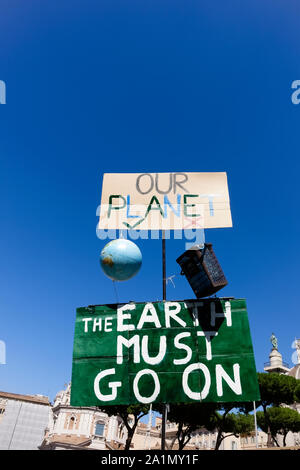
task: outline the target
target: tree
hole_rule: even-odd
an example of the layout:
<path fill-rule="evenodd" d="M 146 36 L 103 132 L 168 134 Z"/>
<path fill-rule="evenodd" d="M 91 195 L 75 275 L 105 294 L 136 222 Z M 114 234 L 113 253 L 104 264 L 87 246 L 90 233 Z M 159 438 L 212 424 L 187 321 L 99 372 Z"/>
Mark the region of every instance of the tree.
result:
<path fill-rule="evenodd" d="M 261 399 L 261 404 L 264 409 L 268 406 L 278 406 L 282 403 L 287 404 L 292 404 L 295 400 L 295 394 L 297 390 L 299 382 L 294 377 L 275 373 L 258 373 L 258 379 L 260 391 Z"/>
<path fill-rule="evenodd" d="M 279 447 L 276 437 L 278 430 L 273 428 L 272 418 L 268 416 L 267 412 L 263 411 L 258 411 L 257 414 L 257 423 L 259 427 L 260 428 L 266 433 L 271 436 L 271 437 L 277 446 Z"/>
<path fill-rule="evenodd" d="M 216 403 L 202 403 L 180 404 L 171 404 L 168 415 L 168 419 L 178 425 L 176 436 L 179 446 L 180 451 L 187 445 L 191 438 L 194 431 L 199 428 L 203 427 L 210 431 L 217 431 L 217 437 L 215 450 L 218 450 L 223 440 L 227 437 L 225 434 L 230 433 L 229 435 L 237 435 L 241 433 L 246 434 L 254 429 L 254 418 L 247 413 L 252 409 L 252 403 L 240 403 L 233 402 L 224 404 Z M 247 415 L 241 414 L 229 413 L 233 408 L 238 408 Z"/>
<path fill-rule="evenodd" d="M 258 381 L 260 390 L 261 400 L 258 404 L 262 406 L 265 417 L 265 422 L 267 426 L 268 440 L 268 446 L 271 446 L 271 424 L 268 420 L 268 413 L 267 408 L 270 406 L 278 407 L 281 403 L 288 405 L 293 403 L 297 400 L 298 394 L 300 394 L 298 387 L 299 387 L 298 381 L 293 377 L 275 373 L 258 373 Z"/>
<path fill-rule="evenodd" d="M 137 405 L 118 405 L 104 406 L 99 409 L 110 416 L 117 416 L 117 415 L 121 417 L 127 430 L 127 437 L 125 446 L 125 450 L 129 450 L 136 428 L 140 419 L 144 416 L 148 414 L 149 409 L 149 405 Z M 131 424 L 131 417 L 133 417 L 133 421 Z"/>
<path fill-rule="evenodd" d="M 299 403 L 300 401 L 300 383 L 297 385 L 296 386 L 294 390 L 294 399 L 296 403 Z"/>
<path fill-rule="evenodd" d="M 254 419 L 253 415 L 240 413 L 229 413 L 235 406 L 232 404 L 225 404 L 219 408 L 224 412 L 222 413 L 216 410 L 211 417 L 210 421 L 206 424 L 206 428 L 211 431 L 217 430 L 217 437 L 216 441 L 215 450 L 218 450 L 223 440 L 228 437 L 233 435 L 238 438 L 240 434 L 248 434 L 254 430 Z"/>
<path fill-rule="evenodd" d="M 170 408 L 168 414 L 168 419 L 169 421 L 177 424 L 177 428 L 176 439 L 178 440 L 179 450 L 182 450 L 187 445 L 191 438 L 194 431 L 198 428 L 204 426 L 209 420 L 216 407 L 216 404 L 206 403 L 192 403 L 184 404 L 169 404 Z M 171 447 L 174 443 L 173 440 Z"/>
<path fill-rule="evenodd" d="M 257 419 L 259 427 L 266 433 L 269 427 L 271 435 L 275 443 L 279 448 L 279 444 L 277 440 L 277 434 L 283 435 L 283 446 L 286 447 L 286 437 L 289 431 L 294 432 L 300 432 L 300 416 L 298 412 L 292 409 L 285 407 L 270 407 L 267 411 L 267 420 L 264 412 L 257 412 Z"/>

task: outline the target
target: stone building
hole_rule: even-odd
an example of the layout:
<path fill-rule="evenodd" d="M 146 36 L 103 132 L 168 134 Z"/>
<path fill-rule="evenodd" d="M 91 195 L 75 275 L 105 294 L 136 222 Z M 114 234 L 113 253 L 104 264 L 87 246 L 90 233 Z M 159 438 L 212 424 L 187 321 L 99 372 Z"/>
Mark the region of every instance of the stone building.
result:
<path fill-rule="evenodd" d="M 297 363 L 294 367 L 290 368 L 287 363 L 283 362 L 282 356 L 278 349 L 277 340 L 275 337 L 275 344 L 272 343 L 272 349 L 269 356 L 269 362 L 265 363 L 264 370 L 269 373 L 277 373 L 292 376 L 297 379 L 300 379 L 300 340 L 295 340 L 296 354 L 296 359 Z M 300 433 L 296 433 L 288 432 L 286 440 L 286 446 L 300 446 Z M 299 412 L 300 414 L 300 403 L 294 403 L 293 405 L 289 405 L 289 407 Z M 283 444 L 283 438 L 281 435 L 277 435 L 276 438 L 280 446 L 284 445 Z"/>
<path fill-rule="evenodd" d="M 288 375 L 290 371 L 289 365 L 283 361 L 281 353 L 276 348 L 272 348 L 272 349 L 269 356 L 269 362 L 264 363 L 264 371 L 270 373 L 277 373 L 281 374 Z"/>
<path fill-rule="evenodd" d="M 50 410 L 50 403 L 48 397 L 40 395 L 24 395 L 5 392 L 0 392 L 0 450 L 37 450 L 43 438 L 49 420 Z"/>
<path fill-rule="evenodd" d="M 161 443 L 161 417 L 156 417 L 154 426 L 150 426 L 144 423 L 139 424 L 133 439 L 133 449 L 160 449 Z M 269 373 L 276 373 L 290 375 L 300 380 L 300 340 L 295 340 L 296 355 L 298 362 L 293 368 L 289 368 L 288 364 L 283 361 L 282 356 L 278 349 L 277 339 L 274 336 L 275 340 L 269 356 L 269 362 L 264 364 L 264 370 Z M 221 443 L 220 450 L 247 450 L 267 447 L 268 438 L 267 434 L 262 431 L 258 430 L 257 435 L 253 432 L 246 436 L 242 436 L 236 437 L 229 434 Z M 215 448 L 217 433 L 200 428 L 195 431 L 185 450 L 211 450 Z M 175 440 L 177 429 L 176 424 L 167 422 L 166 427 L 166 448 L 178 449 L 178 445 Z M 300 446 L 300 433 L 290 433 L 287 436 L 287 446 Z M 300 413 L 300 403 L 294 403 L 291 407 Z M 283 445 L 283 437 L 279 435 L 277 439 L 280 445 Z"/>
<path fill-rule="evenodd" d="M 100 450 L 111 449 L 123 449 L 126 441 L 127 431 L 120 417 L 110 417 L 96 408 L 88 407 L 70 407 L 70 384 L 68 387 L 57 394 L 50 414 L 48 426 L 40 449 L 96 449 Z M 154 424 L 150 422 L 139 422 L 132 441 L 131 450 L 137 450 L 149 449 L 158 450 L 161 446 L 161 433 L 162 421 L 161 417 L 156 416 Z M 230 435 L 221 442 L 220 450 L 237 450 L 261 448 L 267 447 L 267 434 L 259 430 L 257 435 L 253 432 L 246 436 L 237 437 Z M 185 450 L 214 450 L 217 437 L 217 432 L 210 432 L 202 428 L 195 431 Z M 265 371 L 291 375 L 300 379 L 300 363 L 291 369 L 282 361 L 282 356 L 276 348 L 272 348 L 269 358 L 269 362 L 265 364 Z M 166 449 L 178 450 L 178 444 L 176 440 L 177 425 L 167 421 L 166 428 Z M 292 446 L 298 445 L 299 435 L 288 434 L 287 445 Z M 292 406 L 300 412 L 300 403 Z M 283 441 L 279 435 L 278 442 Z"/>
<path fill-rule="evenodd" d="M 95 407 L 71 407 L 70 402 L 70 384 L 57 394 L 52 408 L 48 398 L 41 395 L 22 395 L 0 392 L 0 449 L 30 449 L 53 450 L 73 449 L 96 450 L 117 450 L 124 449 L 127 436 L 126 428 L 120 417 L 110 417 Z M 139 422 L 130 448 L 134 450 L 147 449 L 159 450 L 161 446 L 161 437 L 162 419 L 157 416 L 153 426 L 152 419 L 147 423 Z M 256 438 L 254 431 L 247 436 L 236 437 L 231 435 L 223 440 L 220 450 L 236 450 L 262 448 L 267 446 L 267 435 L 259 430 Z M 265 364 L 265 371 L 290 375 L 300 380 L 300 343 L 298 339 L 298 347 L 297 351 L 298 363 L 291 369 L 283 362 L 282 357 L 277 348 L 272 348 L 269 358 L 269 362 Z M 195 431 L 185 450 L 214 450 L 217 436 L 216 432 L 211 432 L 201 428 Z M 178 449 L 178 444 L 175 439 L 177 428 L 176 424 L 167 421 L 166 428 L 166 448 Z M 287 437 L 287 446 L 293 446 L 300 445 L 300 434 L 289 433 Z M 300 412 L 300 404 L 296 403 L 290 407 Z M 279 435 L 278 440 L 282 444 L 282 439 Z"/>
<path fill-rule="evenodd" d="M 145 423 L 139 423 L 133 439 L 132 450 L 159 450 L 161 447 L 161 435 L 162 419 L 156 416 L 154 425 L 150 426 Z M 206 430 L 208 429 L 200 428 L 192 433 L 192 438 L 184 449 L 185 450 L 214 450 L 216 445 L 217 433 Z M 220 450 L 248 450 L 256 448 L 256 437 L 254 431 L 247 436 L 241 436 L 237 437 L 230 435 L 223 440 L 220 447 Z M 174 450 L 178 450 L 178 442 L 176 439 L 177 426 L 175 423 L 167 422 L 166 427 L 166 450 L 170 449 Z M 258 448 L 266 447 L 267 439 L 267 435 L 259 430 L 258 435 Z"/>
<path fill-rule="evenodd" d="M 49 422 L 44 437 L 39 448 L 42 450 L 84 449 L 92 450 L 119 449 L 125 448 L 126 434 L 122 420 L 118 417 L 110 417 L 95 407 L 70 407 L 70 383 L 66 389 L 59 392 L 56 396 L 49 418 Z"/>

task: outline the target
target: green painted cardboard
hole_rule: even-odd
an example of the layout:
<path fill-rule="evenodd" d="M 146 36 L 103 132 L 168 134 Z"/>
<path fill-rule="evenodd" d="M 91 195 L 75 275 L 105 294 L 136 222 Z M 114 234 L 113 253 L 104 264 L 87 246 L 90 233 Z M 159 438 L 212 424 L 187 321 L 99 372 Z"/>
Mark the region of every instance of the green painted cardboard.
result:
<path fill-rule="evenodd" d="M 71 406 L 98 406 L 155 402 L 162 403 L 203 401 L 204 402 L 231 402 L 258 401 L 260 397 L 245 299 L 211 299 L 102 305 L 78 308 L 76 317 L 73 356 L 71 395 Z"/>

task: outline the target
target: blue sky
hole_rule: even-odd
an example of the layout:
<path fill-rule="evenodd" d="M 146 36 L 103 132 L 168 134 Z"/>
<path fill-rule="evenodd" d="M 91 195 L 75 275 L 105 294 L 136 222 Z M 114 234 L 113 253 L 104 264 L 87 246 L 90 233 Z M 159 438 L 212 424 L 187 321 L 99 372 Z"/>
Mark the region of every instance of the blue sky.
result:
<path fill-rule="evenodd" d="M 103 172 L 227 171 L 234 228 L 206 230 L 206 240 L 212 243 L 230 284 L 219 295 L 246 298 L 257 368 L 261 371 L 271 349 L 270 336 L 274 331 L 285 361 L 291 363 L 293 339 L 300 336 L 298 296 L 299 256 L 299 137 L 300 107 L 291 103 L 291 82 L 300 78 L 299 3 L 275 0 L 213 1 L 77 1 L 10 1 L 2 1 L 0 23 L 0 77 L 7 85 L 7 105 L 0 105 L 1 213 L 1 279 L 0 340 L 6 341 L 7 365 L 0 365 L 0 389 L 18 393 L 55 395 L 71 377 L 73 337 L 76 307 L 90 304 L 115 303 L 115 295 L 111 281 L 104 277 L 99 267 L 99 255 L 104 243 L 96 237 L 96 210 L 100 201 Z M 118 286 L 119 300 L 158 300 L 161 296 L 161 242 L 149 240 L 139 244 L 143 254 L 143 268 L 134 279 Z M 167 296 L 170 300 L 194 297 L 175 260 L 185 249 L 184 240 L 167 242 L 167 275 L 175 275 L 175 289 L 169 284 Z"/>

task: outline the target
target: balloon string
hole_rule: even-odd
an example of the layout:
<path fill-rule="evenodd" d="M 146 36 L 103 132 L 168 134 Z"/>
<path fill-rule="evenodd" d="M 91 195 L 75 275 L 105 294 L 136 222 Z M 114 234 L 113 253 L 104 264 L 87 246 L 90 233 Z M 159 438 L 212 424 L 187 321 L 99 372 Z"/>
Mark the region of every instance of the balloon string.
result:
<path fill-rule="evenodd" d="M 113 282 L 112 280 L 115 292 L 117 303 L 119 303 L 118 295 L 117 290 L 114 279 Z"/>

